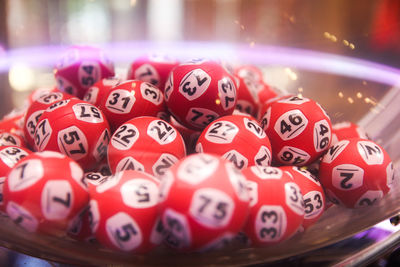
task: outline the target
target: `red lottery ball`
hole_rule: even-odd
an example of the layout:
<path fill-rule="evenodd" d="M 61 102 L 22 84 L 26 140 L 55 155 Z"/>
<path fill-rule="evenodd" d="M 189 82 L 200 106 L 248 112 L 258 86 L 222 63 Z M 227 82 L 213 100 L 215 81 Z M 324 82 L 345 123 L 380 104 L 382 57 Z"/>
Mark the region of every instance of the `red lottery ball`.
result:
<path fill-rule="evenodd" d="M 236 105 L 236 109 L 240 111 L 248 114 L 252 116 L 256 116 L 258 111 L 259 101 L 258 96 L 258 92 L 265 86 L 261 82 L 253 81 L 254 80 L 238 77 L 237 76 L 238 86 L 238 94 L 237 98 L 238 98 Z"/>
<path fill-rule="evenodd" d="M 128 75 L 127 79 L 138 80 L 144 81 L 150 83 L 155 86 L 159 88 L 163 91 L 165 84 L 172 69 L 178 65 L 179 65 L 179 62 L 164 56 L 158 55 L 152 55 L 148 56 L 144 56 L 136 59 L 131 65 L 128 71 Z"/>
<path fill-rule="evenodd" d="M 252 81 L 252 82 L 261 83 L 263 82 L 263 74 L 261 69 L 256 66 L 252 65 L 243 65 L 236 68 L 235 68 L 234 72 L 236 76 Z"/>
<path fill-rule="evenodd" d="M 10 170 L 13 168 L 16 163 L 31 153 L 33 153 L 29 150 L 21 147 L 15 146 L 0 146 L 0 211 L 4 211 L 3 200 L 3 187 L 5 179 Z"/>
<path fill-rule="evenodd" d="M 92 220 L 91 228 L 99 242 L 105 246 L 113 249 L 127 252 L 144 253 L 149 251 L 162 242 L 162 235 L 159 218 L 158 209 L 159 181 L 146 173 L 130 170 L 120 172 L 113 176 L 103 183 L 95 187 L 90 187 L 90 211 Z"/>
<path fill-rule="evenodd" d="M 35 147 L 37 151 L 51 150 L 60 152 L 70 157 L 75 160 L 86 170 L 92 169 L 94 165 L 105 157 L 110 136 L 110 130 L 106 118 L 98 108 L 84 101 L 77 99 L 66 99 L 54 103 L 41 115 L 36 127 L 34 135 Z"/>
<path fill-rule="evenodd" d="M 25 140 L 22 136 L 16 133 L 7 132 L 3 131 L 4 132 L 0 132 L 0 146 L 10 146 L 27 147 Z"/>
<path fill-rule="evenodd" d="M 125 170 L 135 170 L 147 172 L 158 177 L 164 173 L 165 171 L 186 154 L 184 141 L 178 131 L 171 125 L 165 121 L 154 117 L 145 116 L 132 119 L 120 126 L 114 133 L 109 144 L 107 153 L 108 161 L 111 171 L 114 173 Z"/>
<path fill-rule="evenodd" d="M 250 198 L 250 213 L 246 224 L 243 230 L 254 246 L 266 246 L 278 243 L 288 239 L 294 235 L 299 229 L 303 221 L 304 213 L 304 206 L 300 187 L 287 173 L 276 167 L 253 166 L 243 170 L 242 174 L 246 177 Z"/>
<path fill-rule="evenodd" d="M 248 213 L 249 200 L 244 177 L 239 170 L 229 162 L 214 155 L 203 153 L 188 156 L 170 168 L 162 178 L 160 188 L 160 208 L 163 225 L 167 233 L 165 241 L 172 248 L 182 251 L 205 251 L 217 248 L 236 236 L 244 224 Z"/>
<path fill-rule="evenodd" d="M 73 46 L 65 52 L 61 59 L 55 67 L 54 72 L 59 90 L 81 98 L 83 97 L 89 87 L 91 87 L 96 82 L 103 78 L 114 76 L 114 64 L 107 58 L 102 50 L 97 48 L 86 46 Z"/>
<path fill-rule="evenodd" d="M 102 100 L 99 107 L 104 113 L 110 124 L 112 129 L 116 129 L 125 122 L 133 118 L 143 116 L 158 116 L 165 110 L 163 93 L 157 88 L 149 83 L 137 80 L 130 80 L 121 83 L 110 90 L 109 91 Z"/>
<path fill-rule="evenodd" d="M 329 148 L 328 152 L 324 156 L 321 162 L 319 172 L 319 178 L 321 183 L 325 189 L 326 195 L 333 203 L 342 205 L 351 208 L 360 208 L 374 205 L 388 193 L 394 181 L 394 173 L 393 164 L 387 152 L 380 146 L 374 142 L 366 139 L 355 138 L 340 141 Z"/>
<path fill-rule="evenodd" d="M 30 93 L 26 100 L 25 99 L 27 106 L 31 106 L 30 105 L 41 97 L 50 93 L 57 92 L 61 92 L 55 87 L 51 88 L 47 87 L 43 87 L 36 89 Z"/>
<path fill-rule="evenodd" d="M 196 146 L 196 151 L 201 152 L 218 154 L 224 158 L 230 160 L 237 168 L 242 169 L 248 166 L 258 165 L 267 166 L 271 165 L 272 154 L 271 151 L 271 145 L 269 139 L 261 127 L 255 119 L 248 115 L 231 115 L 227 116 L 224 116 L 214 121 L 205 128 L 198 139 Z"/>
<path fill-rule="evenodd" d="M 297 167 L 293 166 L 285 166 L 279 168 L 282 170 L 288 172 L 299 186 L 303 195 L 304 205 L 304 220 L 302 224 L 303 228 L 306 229 L 318 221 L 321 216 L 326 208 L 325 194 L 323 188 L 320 183 L 318 179 L 308 171 L 302 168 Z"/>
<path fill-rule="evenodd" d="M 170 122 L 178 131 L 181 135 L 185 143 L 186 150 L 187 154 L 190 154 L 195 153 L 195 148 L 197 140 L 201 133 L 202 132 L 194 130 L 186 127 L 181 124 L 174 119 L 174 117 L 170 117 Z"/>
<path fill-rule="evenodd" d="M 164 93 L 167 106 L 170 112 L 178 122 L 187 127 L 196 130 L 202 130 L 211 122 L 219 117 L 232 114 L 237 101 L 237 91 L 234 79 L 221 65 L 215 62 L 201 60 L 181 64 L 173 69 L 169 77 L 165 87 Z"/>
<path fill-rule="evenodd" d="M 25 229 L 30 232 L 38 232 L 56 234 L 64 234 L 70 224 L 72 219 L 86 206 L 89 200 L 89 196 L 86 185 L 83 181 L 83 172 L 79 165 L 71 159 L 57 152 L 46 151 L 33 153 L 18 162 L 8 174 L 3 188 L 4 204 L 6 212 L 13 221 Z"/>
<path fill-rule="evenodd" d="M 261 120 L 262 125 L 271 142 L 273 155 L 273 159 L 277 164 L 303 166 L 308 164 L 314 161 L 324 153 L 328 149 L 331 142 L 332 129 L 330 119 L 320 105 L 313 100 L 296 96 L 290 96 L 271 103 Z"/>
<path fill-rule="evenodd" d="M 115 77 L 111 77 L 107 78 L 104 78 L 98 81 L 92 86 L 89 88 L 83 97 L 83 100 L 88 102 L 98 107 L 99 107 L 102 100 L 114 86 L 116 86 L 122 82 L 121 78 Z"/>
<path fill-rule="evenodd" d="M 56 102 L 66 99 L 74 98 L 73 96 L 65 93 L 59 92 L 48 92 L 50 93 L 45 93 L 32 103 L 28 108 L 25 114 L 24 119 L 23 128 L 25 139 L 27 144 L 30 148 L 34 149 L 34 134 L 37 123 L 44 111 L 50 106 Z"/>
<path fill-rule="evenodd" d="M 353 138 L 358 138 L 369 139 L 364 129 L 352 122 L 348 121 L 344 121 L 344 122 L 337 123 L 332 126 L 332 144 L 334 144 L 341 140 Z"/>

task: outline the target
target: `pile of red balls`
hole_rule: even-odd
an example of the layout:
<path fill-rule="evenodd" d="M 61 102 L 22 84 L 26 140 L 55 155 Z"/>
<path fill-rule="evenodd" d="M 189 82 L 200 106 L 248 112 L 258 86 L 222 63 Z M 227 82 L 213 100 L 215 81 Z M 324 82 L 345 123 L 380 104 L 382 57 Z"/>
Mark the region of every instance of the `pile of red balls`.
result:
<path fill-rule="evenodd" d="M 89 47 L 71 47 L 54 70 L 57 85 L 54 89 L 35 91 L 27 101 L 28 105 L 21 112 L 12 112 L 0 121 L 0 177 L 1 185 L 0 210 L 26 231 L 66 236 L 83 241 L 94 240 L 109 248 L 128 252 L 145 253 L 161 243 L 180 251 L 206 251 L 222 247 L 241 235 L 253 246 L 266 246 L 286 240 L 313 225 L 332 203 L 351 208 L 360 208 L 374 205 L 388 193 L 394 181 L 394 168 L 389 156 L 382 147 L 367 138 L 357 125 L 348 122 L 332 126 L 329 116 L 319 104 L 311 99 L 292 95 L 280 96 L 264 82 L 262 73 L 257 67 L 245 65 L 229 68 L 216 61 L 199 59 L 181 63 L 158 56 L 149 56 L 136 59 L 130 67 L 127 80 L 114 77 L 114 67 L 101 50 Z"/>

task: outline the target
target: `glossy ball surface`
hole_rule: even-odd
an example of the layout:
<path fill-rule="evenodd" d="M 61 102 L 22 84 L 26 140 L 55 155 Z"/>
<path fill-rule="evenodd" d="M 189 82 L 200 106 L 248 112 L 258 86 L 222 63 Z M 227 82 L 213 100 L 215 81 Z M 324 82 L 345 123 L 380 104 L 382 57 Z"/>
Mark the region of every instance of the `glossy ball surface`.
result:
<path fill-rule="evenodd" d="M 345 206 L 349 208 L 360 208 L 374 205 L 388 193 L 394 181 L 394 170 L 392 161 L 386 151 L 380 146 L 374 142 L 369 140 L 357 138 L 343 140 L 331 146 L 321 161 L 319 172 L 319 178 L 321 183 L 324 187 L 327 196 L 331 202 Z"/>
<path fill-rule="evenodd" d="M 164 92 L 166 102 L 168 109 L 178 122 L 187 127 L 196 130 L 202 130 L 211 122 L 219 117 L 232 114 L 237 102 L 237 91 L 236 84 L 233 77 L 219 64 L 212 61 L 200 60 L 183 63 L 173 69 L 166 84 Z"/>

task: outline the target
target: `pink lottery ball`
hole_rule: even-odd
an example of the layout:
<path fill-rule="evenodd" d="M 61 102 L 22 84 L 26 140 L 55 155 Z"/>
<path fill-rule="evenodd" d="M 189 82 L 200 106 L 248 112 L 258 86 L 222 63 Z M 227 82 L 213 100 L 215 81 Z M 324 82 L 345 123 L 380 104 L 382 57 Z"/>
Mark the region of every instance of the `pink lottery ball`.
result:
<path fill-rule="evenodd" d="M 87 46 L 73 46 L 67 50 L 55 67 L 54 72 L 59 90 L 78 97 L 78 98 L 82 99 L 88 88 L 98 81 L 103 78 L 114 76 L 114 64 L 107 58 L 102 50 L 98 48 Z"/>

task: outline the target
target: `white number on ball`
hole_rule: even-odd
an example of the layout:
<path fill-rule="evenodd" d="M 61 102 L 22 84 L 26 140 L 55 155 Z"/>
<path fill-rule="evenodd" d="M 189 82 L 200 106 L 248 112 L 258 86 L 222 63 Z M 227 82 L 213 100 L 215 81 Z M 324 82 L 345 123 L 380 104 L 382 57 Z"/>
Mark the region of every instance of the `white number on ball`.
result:
<path fill-rule="evenodd" d="M 306 194 L 305 194 L 303 198 L 304 200 L 305 210 L 304 208 L 305 214 L 304 218 L 307 219 L 312 219 L 316 217 L 323 211 L 324 207 L 324 200 L 322 195 L 321 192 L 317 191 L 311 191 Z"/>
<path fill-rule="evenodd" d="M 285 212 L 281 206 L 269 205 L 264 205 L 258 210 L 255 223 L 255 229 L 257 236 L 260 241 L 267 242 L 276 241 L 280 240 L 286 231 L 287 223 L 287 218 Z"/>
<path fill-rule="evenodd" d="M 218 90 L 219 94 L 218 94 L 221 101 L 222 107 L 225 111 L 226 110 L 233 108 L 236 103 L 236 87 L 231 79 L 227 77 L 224 77 L 224 78 L 218 81 Z"/>
<path fill-rule="evenodd" d="M 45 146 L 46 147 L 52 133 L 52 129 L 51 127 L 48 119 L 44 119 L 46 120 L 42 120 L 36 127 L 34 136 L 35 146 L 39 152 L 45 150 Z"/>
<path fill-rule="evenodd" d="M 43 166 L 41 160 L 35 159 L 30 159 L 32 160 L 27 160 L 15 166 L 11 171 L 8 176 L 8 184 L 9 190 L 13 192 L 22 190 L 29 187 L 33 185 L 41 179 L 43 178 L 44 171 Z"/>
<path fill-rule="evenodd" d="M 38 121 L 39 121 L 40 116 L 43 114 L 44 110 L 40 110 L 31 114 L 27 120 L 26 123 L 25 127 L 28 129 L 29 136 L 32 138 L 34 138 L 35 129 Z"/>
<path fill-rule="evenodd" d="M 91 104 L 85 103 L 79 103 L 74 105 L 73 104 L 72 108 L 75 114 L 75 117 L 79 120 L 90 123 L 102 123 L 104 120 L 100 110 L 96 107 Z"/>
<path fill-rule="evenodd" d="M 134 73 L 134 78 L 157 86 L 158 85 L 159 85 L 160 78 L 158 73 L 156 69 L 150 64 L 148 64 L 146 63 L 137 68 Z"/>
<path fill-rule="evenodd" d="M 171 71 L 171 74 L 169 76 L 165 86 L 164 93 L 165 100 L 168 102 L 170 96 L 173 91 L 174 87 L 173 89 L 173 75 Z"/>
<path fill-rule="evenodd" d="M 328 163 L 332 163 L 342 152 L 347 146 L 350 142 L 347 140 L 342 140 L 329 148 L 327 152 L 324 156 L 322 160 L 322 162 Z"/>
<path fill-rule="evenodd" d="M 261 146 L 254 159 L 255 164 L 259 166 L 270 166 L 271 164 L 272 158 L 270 149 L 269 149 L 265 146 Z"/>
<path fill-rule="evenodd" d="M 224 144 L 228 144 L 232 142 L 236 135 L 239 131 L 239 129 L 234 123 L 227 121 L 219 121 L 212 123 L 208 128 L 207 132 L 205 134 L 205 138 L 209 141 L 213 143 Z"/>
<path fill-rule="evenodd" d="M 168 153 L 164 153 L 160 155 L 160 156 L 157 160 L 152 167 L 153 173 L 155 175 L 159 177 L 160 176 L 164 175 L 164 174 L 166 171 L 167 170 L 178 161 L 178 157 L 177 159 L 174 155 Z"/>
<path fill-rule="evenodd" d="M 130 112 L 136 100 L 134 94 L 127 90 L 119 89 L 115 90 L 113 90 L 111 94 L 108 97 L 106 101 L 106 107 L 110 112 L 120 114 L 126 114 Z"/>
<path fill-rule="evenodd" d="M 162 120 L 154 120 L 148 125 L 147 130 L 147 134 L 153 139 L 161 145 L 165 145 L 170 143 L 174 141 L 177 135 L 177 133 L 175 129 L 168 123 Z"/>
<path fill-rule="evenodd" d="M 263 180 L 266 179 L 279 179 L 282 177 L 282 173 L 283 174 L 281 169 L 275 167 L 263 166 L 253 166 L 249 168 L 257 177 Z"/>
<path fill-rule="evenodd" d="M 328 122 L 324 119 L 315 123 L 314 128 L 313 135 L 314 147 L 317 152 L 321 152 L 327 148 L 331 140 L 331 129 Z"/>
<path fill-rule="evenodd" d="M 191 108 L 188 112 L 186 116 L 186 121 L 189 123 L 193 126 L 203 128 L 219 117 L 219 115 L 215 112 L 211 110 L 203 108 L 199 108 L 195 107 L 197 108 Z"/>
<path fill-rule="evenodd" d="M 244 121 L 245 128 L 257 137 L 261 139 L 266 137 L 266 134 L 262 128 L 257 122 L 246 117 L 242 120 Z"/>
<path fill-rule="evenodd" d="M 161 91 L 157 88 L 151 84 L 145 82 L 141 84 L 140 88 L 142 96 L 142 97 L 148 101 L 149 101 L 156 105 L 160 105 L 161 104 L 163 100 L 163 96 Z"/>
<path fill-rule="evenodd" d="M 75 160 L 78 160 L 86 156 L 88 151 L 88 143 L 85 135 L 79 128 L 75 126 L 71 126 L 58 132 L 58 147 L 61 152 Z"/>
<path fill-rule="evenodd" d="M 383 163 L 384 159 L 384 155 L 382 150 L 378 145 L 371 141 L 358 141 L 357 144 L 358 151 L 361 156 L 367 165 L 380 165 Z"/>
<path fill-rule="evenodd" d="M 241 169 L 243 169 L 247 167 L 248 165 L 248 159 L 237 151 L 235 150 L 231 150 L 220 156 L 232 162 L 236 168 Z"/>
<path fill-rule="evenodd" d="M 308 123 L 307 119 L 301 111 L 297 109 L 293 110 L 288 111 L 280 116 L 276 122 L 274 126 L 274 129 L 276 133 L 280 136 L 282 140 L 290 140 L 300 135 L 305 129 Z"/>
<path fill-rule="evenodd" d="M 38 227 L 39 223 L 39 221 L 33 216 L 31 212 L 18 204 L 12 201 L 9 201 L 6 208 L 6 211 L 11 220 L 13 221 L 29 232 L 35 232 Z"/>
<path fill-rule="evenodd" d="M 286 164 L 297 165 L 303 165 L 310 159 L 310 155 L 306 152 L 300 149 L 293 147 L 288 146 L 284 146 L 278 154 L 278 158 L 283 162 Z"/>
<path fill-rule="evenodd" d="M 142 242 L 143 237 L 140 229 L 138 225 L 134 219 L 126 213 L 122 212 L 118 212 L 118 213 L 107 219 L 105 224 L 108 237 L 114 245 L 123 251 L 129 251 L 133 250 L 139 246 Z"/>
<path fill-rule="evenodd" d="M 135 143 L 139 137 L 139 132 L 136 126 L 132 124 L 127 123 L 120 126 L 115 132 L 111 138 L 111 145 L 117 149 L 120 150 L 127 150 L 131 148 Z"/>
<path fill-rule="evenodd" d="M 124 183 L 121 187 L 121 193 L 124 204 L 130 207 L 139 209 L 144 208 L 148 208 L 153 206 L 157 204 L 158 196 L 158 187 L 156 183 L 146 179 L 136 178 L 128 181 Z"/>
<path fill-rule="evenodd" d="M 197 222 L 207 227 L 214 228 L 220 228 L 225 227 L 229 223 L 231 218 L 233 214 L 234 207 L 234 203 L 230 196 L 228 196 L 225 192 L 212 188 L 201 188 L 196 191 L 193 196 L 191 201 L 189 213 Z"/>
<path fill-rule="evenodd" d="M 6 148 L 1 150 L 0 153 L 0 157 L 1 161 L 5 164 L 10 168 L 12 168 L 17 162 L 23 158 L 28 155 L 28 153 L 18 147 L 8 147 Z"/>
<path fill-rule="evenodd" d="M 49 93 L 44 95 L 37 99 L 37 102 L 44 104 L 50 104 L 60 100 L 63 98 L 63 94 L 58 92 L 52 92 L 54 93 Z"/>
<path fill-rule="evenodd" d="M 165 240 L 168 245 L 175 248 L 183 248 L 191 246 L 191 238 L 190 227 L 185 216 L 182 214 L 168 207 L 162 215 L 162 221 L 167 233 Z"/>
<path fill-rule="evenodd" d="M 294 212 L 299 215 L 304 215 L 304 207 L 303 196 L 299 187 L 296 183 L 290 182 L 285 184 L 285 191 L 286 203 L 289 208 Z"/>
<path fill-rule="evenodd" d="M 45 218 L 49 220 L 61 220 L 66 218 L 69 214 L 73 204 L 73 193 L 72 188 L 69 182 L 65 180 L 51 180 L 46 182 L 42 191 L 41 196 L 41 204 L 42 212 Z"/>
<path fill-rule="evenodd" d="M 363 185 L 363 181 L 364 171 L 363 169 L 355 165 L 351 164 L 340 164 L 342 165 L 335 166 L 332 171 L 332 182 L 333 186 L 341 190 L 352 190 L 360 187 Z"/>
<path fill-rule="evenodd" d="M 99 80 L 101 71 L 99 64 L 95 61 L 84 61 L 80 64 L 78 72 L 78 76 L 80 83 L 83 88 L 88 88 L 94 84 L 95 82 Z"/>
<path fill-rule="evenodd" d="M 96 103 L 99 91 L 99 88 L 97 87 L 90 87 L 86 93 L 83 98 L 83 100 L 89 103 L 94 104 Z"/>
<path fill-rule="evenodd" d="M 204 70 L 200 69 L 194 69 L 185 75 L 181 81 L 179 85 L 179 92 L 186 98 L 190 101 L 191 101 L 198 98 L 199 97 L 206 91 L 210 84 L 211 80 L 211 78 Z"/>

